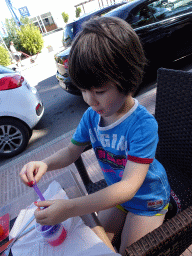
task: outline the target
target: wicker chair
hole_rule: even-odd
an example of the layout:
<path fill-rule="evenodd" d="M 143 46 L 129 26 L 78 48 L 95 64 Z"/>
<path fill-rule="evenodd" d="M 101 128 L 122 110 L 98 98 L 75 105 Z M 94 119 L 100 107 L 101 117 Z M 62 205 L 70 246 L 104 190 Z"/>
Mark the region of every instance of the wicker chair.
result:
<path fill-rule="evenodd" d="M 166 221 L 158 228 L 127 248 L 125 254 L 130 256 L 159 255 L 167 255 L 180 256 L 192 243 L 192 73 L 184 71 L 169 70 L 162 68 L 158 70 L 157 81 L 157 88 L 155 116 L 159 126 L 159 142 L 156 154 L 156 157 L 165 167 L 172 190 L 171 197 L 171 202 L 169 210 L 166 216 Z M 90 179 L 81 158 L 77 160 L 76 165 L 87 190 L 89 194 L 107 186 L 104 179 L 94 184 Z"/>

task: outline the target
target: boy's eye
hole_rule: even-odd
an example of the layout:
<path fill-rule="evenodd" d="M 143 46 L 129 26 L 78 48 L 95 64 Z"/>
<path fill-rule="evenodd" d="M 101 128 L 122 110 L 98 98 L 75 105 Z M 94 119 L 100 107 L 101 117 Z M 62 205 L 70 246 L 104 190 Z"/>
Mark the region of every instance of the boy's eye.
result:
<path fill-rule="evenodd" d="M 101 94 L 105 93 L 105 91 L 96 91 L 96 94 Z"/>

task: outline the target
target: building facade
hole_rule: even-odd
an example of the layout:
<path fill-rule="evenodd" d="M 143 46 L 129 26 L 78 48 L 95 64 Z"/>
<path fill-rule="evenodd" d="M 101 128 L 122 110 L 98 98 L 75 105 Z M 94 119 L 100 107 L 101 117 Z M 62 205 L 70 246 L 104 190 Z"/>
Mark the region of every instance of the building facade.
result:
<path fill-rule="evenodd" d="M 48 12 L 40 15 L 36 15 L 38 16 L 31 18 L 31 20 L 35 26 L 37 26 L 42 34 L 45 34 L 53 30 L 57 29 L 62 26 L 58 26 L 54 20 L 53 16 L 51 12 Z"/>

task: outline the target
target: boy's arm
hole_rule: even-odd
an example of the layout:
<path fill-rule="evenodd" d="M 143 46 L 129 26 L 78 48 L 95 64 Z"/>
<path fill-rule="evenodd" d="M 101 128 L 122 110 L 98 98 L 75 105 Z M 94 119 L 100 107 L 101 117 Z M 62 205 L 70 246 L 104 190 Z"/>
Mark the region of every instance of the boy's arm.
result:
<path fill-rule="evenodd" d="M 71 143 L 65 148 L 60 150 L 54 154 L 47 158 L 41 161 L 34 161 L 30 162 L 23 166 L 23 167 L 20 173 L 20 177 L 23 183 L 31 187 L 34 183 L 34 179 L 38 182 L 46 172 L 47 171 L 49 171 L 58 169 L 63 168 L 71 164 L 76 161 L 84 150 L 86 146 L 78 146 Z"/>
<path fill-rule="evenodd" d="M 73 216 L 79 216 L 93 212 L 96 212 L 113 207 L 119 204 L 123 203 L 132 199 L 139 189 L 143 183 L 145 179 L 147 172 L 148 172 L 149 164 L 143 164 L 135 163 L 131 161 L 128 161 L 125 168 L 123 177 L 121 181 L 114 184 L 108 187 L 93 194 L 79 198 L 73 199 Z"/>
<path fill-rule="evenodd" d="M 47 158 L 42 161 L 47 164 L 48 168 L 47 171 L 55 170 L 58 169 L 63 168 L 75 162 L 83 152 L 86 147 L 87 146 L 77 146 L 70 142 L 68 146 L 58 151 L 54 154 Z"/>
<path fill-rule="evenodd" d="M 43 201 L 37 203 L 37 207 L 44 207 L 49 206 L 44 210 L 36 211 L 35 215 L 38 223 L 42 225 L 53 225 L 57 223 L 61 222 L 71 217 L 82 216 L 94 212 L 96 212 L 110 208 L 122 203 L 123 203 L 132 199 L 143 183 L 145 179 L 149 166 L 149 164 L 140 164 L 128 161 L 125 168 L 123 177 L 121 181 L 114 184 L 95 193 L 81 197 L 73 199 L 67 200 Z"/>

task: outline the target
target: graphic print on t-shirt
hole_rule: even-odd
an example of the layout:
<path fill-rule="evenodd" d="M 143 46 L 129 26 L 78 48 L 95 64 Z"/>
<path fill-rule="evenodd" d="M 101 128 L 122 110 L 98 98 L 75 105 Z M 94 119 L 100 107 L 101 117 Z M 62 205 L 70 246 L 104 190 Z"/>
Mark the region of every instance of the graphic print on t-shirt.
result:
<path fill-rule="evenodd" d="M 103 149 L 102 147 L 96 147 L 95 150 L 96 155 L 98 160 L 109 165 L 114 169 L 120 169 L 124 170 L 127 160 L 125 155 L 116 155 Z"/>

